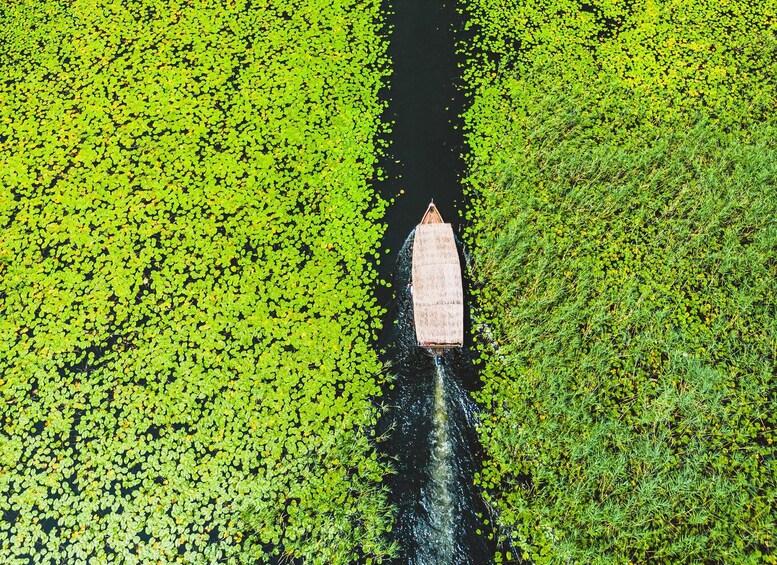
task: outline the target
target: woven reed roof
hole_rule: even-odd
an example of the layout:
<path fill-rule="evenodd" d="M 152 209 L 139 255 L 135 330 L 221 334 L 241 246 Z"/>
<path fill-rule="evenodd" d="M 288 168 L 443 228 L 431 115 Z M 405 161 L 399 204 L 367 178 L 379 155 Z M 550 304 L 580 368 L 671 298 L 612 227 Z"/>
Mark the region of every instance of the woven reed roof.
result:
<path fill-rule="evenodd" d="M 414 318 L 417 342 L 422 346 L 461 346 L 463 342 L 463 295 L 460 263 L 451 225 L 446 223 L 422 223 L 417 226 L 414 239 L 412 265 Z"/>

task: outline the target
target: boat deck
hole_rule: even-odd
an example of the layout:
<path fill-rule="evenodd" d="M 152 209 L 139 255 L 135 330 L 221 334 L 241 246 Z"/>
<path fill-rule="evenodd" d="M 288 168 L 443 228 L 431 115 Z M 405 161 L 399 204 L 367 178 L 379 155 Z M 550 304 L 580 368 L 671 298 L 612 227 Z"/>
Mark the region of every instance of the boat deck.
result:
<path fill-rule="evenodd" d="M 412 280 L 414 321 L 418 345 L 434 351 L 463 346 L 463 293 L 460 261 L 452 228 L 449 223 L 444 223 L 434 204 L 430 205 L 421 223 L 417 226 L 413 243 Z"/>

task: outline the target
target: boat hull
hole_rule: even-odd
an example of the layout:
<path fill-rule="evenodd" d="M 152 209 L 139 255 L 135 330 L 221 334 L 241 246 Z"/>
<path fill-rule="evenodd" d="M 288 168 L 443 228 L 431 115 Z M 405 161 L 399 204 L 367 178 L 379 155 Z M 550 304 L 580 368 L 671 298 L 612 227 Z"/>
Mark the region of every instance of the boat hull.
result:
<path fill-rule="evenodd" d="M 463 290 L 460 261 L 451 224 L 445 223 L 432 203 L 420 224 L 416 228 L 413 245 L 412 274 L 412 287 L 415 331 L 418 346 L 426 348 L 436 355 L 443 353 L 447 349 L 463 346 Z"/>

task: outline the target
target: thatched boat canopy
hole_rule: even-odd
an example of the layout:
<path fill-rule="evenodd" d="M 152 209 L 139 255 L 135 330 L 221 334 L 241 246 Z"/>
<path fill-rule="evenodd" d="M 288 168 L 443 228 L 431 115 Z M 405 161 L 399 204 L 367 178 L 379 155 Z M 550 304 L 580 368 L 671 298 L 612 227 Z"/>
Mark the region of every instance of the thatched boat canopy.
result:
<path fill-rule="evenodd" d="M 444 222 L 435 205 L 431 202 L 421 222 L 416 228 L 413 246 L 412 271 L 412 287 L 415 329 L 418 345 L 437 353 L 446 349 L 463 346 L 463 293 L 460 261 L 451 225 Z"/>

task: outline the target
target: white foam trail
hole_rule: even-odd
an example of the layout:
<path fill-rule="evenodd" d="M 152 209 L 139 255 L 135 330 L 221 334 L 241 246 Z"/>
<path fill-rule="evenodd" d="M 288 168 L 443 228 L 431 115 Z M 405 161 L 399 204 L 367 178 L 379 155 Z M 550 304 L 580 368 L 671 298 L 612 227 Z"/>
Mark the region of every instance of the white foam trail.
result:
<path fill-rule="evenodd" d="M 423 553 L 427 554 L 424 561 L 432 565 L 452 564 L 454 551 L 455 535 L 453 486 L 454 476 L 451 459 L 453 450 L 449 434 L 448 410 L 445 386 L 445 367 L 437 364 L 432 437 L 430 467 L 430 485 L 425 497 L 425 505 L 429 514 L 430 537 L 428 546 Z"/>

